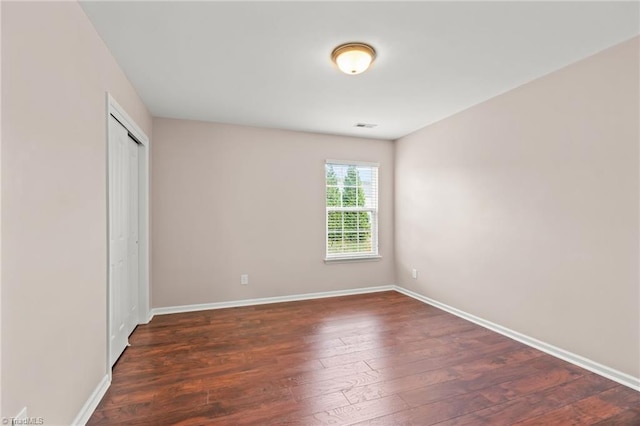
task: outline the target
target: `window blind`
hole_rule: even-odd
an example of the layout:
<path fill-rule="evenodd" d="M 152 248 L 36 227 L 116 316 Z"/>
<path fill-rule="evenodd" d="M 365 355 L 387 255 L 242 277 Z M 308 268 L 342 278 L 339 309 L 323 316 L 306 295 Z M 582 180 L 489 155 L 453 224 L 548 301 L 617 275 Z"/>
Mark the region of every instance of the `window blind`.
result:
<path fill-rule="evenodd" d="M 326 259 L 354 258 L 378 255 L 378 164 L 369 163 L 327 160 L 325 167 L 326 201 Z"/>

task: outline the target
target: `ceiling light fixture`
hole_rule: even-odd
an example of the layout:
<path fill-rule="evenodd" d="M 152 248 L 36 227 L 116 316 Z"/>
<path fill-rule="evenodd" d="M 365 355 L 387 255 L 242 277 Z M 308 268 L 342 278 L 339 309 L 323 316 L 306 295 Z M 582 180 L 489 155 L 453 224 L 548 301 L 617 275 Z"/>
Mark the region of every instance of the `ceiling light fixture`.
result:
<path fill-rule="evenodd" d="M 362 43 L 346 43 L 335 48 L 332 53 L 332 60 L 338 67 L 341 71 L 347 74 L 354 75 L 359 74 L 367 70 L 376 57 L 376 52 L 372 46 Z"/>

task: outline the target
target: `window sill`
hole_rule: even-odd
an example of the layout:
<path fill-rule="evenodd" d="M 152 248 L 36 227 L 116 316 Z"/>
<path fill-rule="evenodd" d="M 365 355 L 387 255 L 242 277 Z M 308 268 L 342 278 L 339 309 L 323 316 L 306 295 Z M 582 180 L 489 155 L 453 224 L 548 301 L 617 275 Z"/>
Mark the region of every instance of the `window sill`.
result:
<path fill-rule="evenodd" d="M 326 263 L 346 263 L 359 262 L 378 261 L 382 259 L 382 256 L 378 255 L 367 255 L 365 256 L 357 256 L 341 257 L 337 257 L 325 258 L 324 261 Z"/>

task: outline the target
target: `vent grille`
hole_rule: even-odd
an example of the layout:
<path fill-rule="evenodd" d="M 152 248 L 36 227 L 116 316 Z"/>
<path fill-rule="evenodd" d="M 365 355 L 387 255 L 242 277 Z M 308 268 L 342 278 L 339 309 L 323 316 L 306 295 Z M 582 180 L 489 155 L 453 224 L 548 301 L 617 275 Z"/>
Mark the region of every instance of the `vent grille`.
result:
<path fill-rule="evenodd" d="M 367 123 L 357 123 L 353 126 L 355 127 L 362 128 L 373 128 L 377 127 L 377 124 Z"/>

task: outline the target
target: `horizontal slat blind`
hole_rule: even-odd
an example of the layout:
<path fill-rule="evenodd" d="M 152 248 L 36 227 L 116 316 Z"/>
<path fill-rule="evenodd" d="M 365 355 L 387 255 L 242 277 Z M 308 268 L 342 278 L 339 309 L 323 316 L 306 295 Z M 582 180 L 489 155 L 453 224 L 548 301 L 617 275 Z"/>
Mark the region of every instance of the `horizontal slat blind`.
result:
<path fill-rule="evenodd" d="M 341 162 L 334 160 L 328 160 L 325 165 L 326 197 L 326 259 L 374 256 L 378 256 L 377 231 L 378 207 L 378 165 L 372 163 L 350 162 Z"/>

